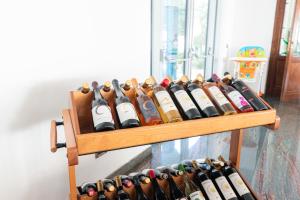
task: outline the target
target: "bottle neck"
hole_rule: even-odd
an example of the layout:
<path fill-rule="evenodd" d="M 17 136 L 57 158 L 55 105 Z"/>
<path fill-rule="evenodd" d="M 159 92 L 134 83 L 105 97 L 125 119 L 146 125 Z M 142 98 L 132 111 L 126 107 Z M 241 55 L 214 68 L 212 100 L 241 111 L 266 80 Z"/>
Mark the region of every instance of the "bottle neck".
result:
<path fill-rule="evenodd" d="M 112 82 L 115 92 L 117 97 L 123 97 L 124 95 L 121 90 L 118 80 L 114 79 Z"/>
<path fill-rule="evenodd" d="M 102 97 L 100 93 L 99 89 L 95 89 L 93 90 L 94 94 L 94 100 L 97 100 L 95 101 L 102 99 Z"/>

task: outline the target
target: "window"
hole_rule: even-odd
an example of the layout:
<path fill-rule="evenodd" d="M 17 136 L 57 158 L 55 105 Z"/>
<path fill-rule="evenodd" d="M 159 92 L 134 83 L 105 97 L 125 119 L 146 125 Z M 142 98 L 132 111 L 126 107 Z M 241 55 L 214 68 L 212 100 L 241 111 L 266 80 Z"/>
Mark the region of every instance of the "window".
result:
<path fill-rule="evenodd" d="M 159 80 L 168 75 L 174 79 L 178 78 L 184 74 L 193 77 L 200 73 L 207 77 L 211 75 L 213 66 L 213 58 L 215 31 L 217 0 L 152 0 L 152 74 Z"/>
<path fill-rule="evenodd" d="M 280 52 L 279 52 L 281 56 L 286 56 L 287 54 L 288 43 L 290 34 L 291 33 L 292 23 L 295 7 L 295 0 L 286 0 L 285 10 L 284 15 L 284 19 L 282 29 L 280 45 Z"/>

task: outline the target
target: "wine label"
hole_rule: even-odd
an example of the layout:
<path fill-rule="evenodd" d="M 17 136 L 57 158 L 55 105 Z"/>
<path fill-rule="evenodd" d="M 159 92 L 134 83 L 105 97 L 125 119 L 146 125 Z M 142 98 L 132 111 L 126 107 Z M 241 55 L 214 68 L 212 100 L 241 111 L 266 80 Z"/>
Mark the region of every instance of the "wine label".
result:
<path fill-rule="evenodd" d="M 219 194 L 217 190 L 214 185 L 210 179 L 206 180 L 202 182 L 201 183 L 206 193 L 210 200 L 222 200 L 222 199 Z"/>
<path fill-rule="evenodd" d="M 198 105 L 201 109 L 202 110 L 204 110 L 209 107 L 214 107 L 213 103 L 211 102 L 209 98 L 203 90 L 199 88 L 195 89 L 191 92 L 191 93 L 193 97 L 194 98 Z"/>
<path fill-rule="evenodd" d="M 109 122 L 114 124 L 114 122 L 111 111 L 110 107 L 106 105 L 101 105 L 97 106 L 94 106 L 92 109 L 92 114 L 93 122 L 95 127 L 100 124 L 105 122 Z"/>
<path fill-rule="evenodd" d="M 116 106 L 116 109 L 118 113 L 119 118 L 121 123 L 125 122 L 127 120 L 131 119 L 135 119 L 139 121 L 139 120 L 134 107 L 131 103 L 127 102 L 123 103 L 122 103 Z"/>
<path fill-rule="evenodd" d="M 201 191 L 198 191 L 194 192 L 189 195 L 190 199 L 191 200 L 205 200 L 205 199 Z"/>
<path fill-rule="evenodd" d="M 139 99 L 138 100 L 139 107 L 144 116 L 146 115 L 149 116 L 155 116 L 159 115 L 159 114 L 155 106 L 155 105 L 152 100 L 149 100 L 143 101 Z"/>
<path fill-rule="evenodd" d="M 229 102 L 217 86 L 211 86 L 213 87 L 209 87 L 208 90 L 209 90 L 211 94 L 219 105 L 221 106 L 227 104 L 227 103 L 230 104 Z"/>
<path fill-rule="evenodd" d="M 247 100 L 237 91 L 233 91 L 229 93 L 228 92 L 228 96 L 236 106 L 240 109 L 245 106 L 249 106 L 249 104 Z"/>
<path fill-rule="evenodd" d="M 218 186 L 226 200 L 228 200 L 232 198 L 236 198 L 236 196 L 233 190 L 229 184 L 227 180 L 224 176 L 222 176 L 215 179 L 215 180 Z"/>
<path fill-rule="evenodd" d="M 228 176 L 232 183 L 235 188 L 240 196 L 244 195 L 245 194 L 250 193 L 249 189 L 247 187 L 244 182 L 241 178 L 239 174 L 236 172 L 234 173 L 233 173 Z"/>
<path fill-rule="evenodd" d="M 169 112 L 170 111 L 174 110 L 178 111 L 177 108 L 174 103 L 172 99 L 168 93 L 167 91 L 160 91 L 156 93 L 155 94 L 155 95 L 160 105 L 160 106 L 164 112 L 165 113 Z"/>
<path fill-rule="evenodd" d="M 197 108 L 189 96 L 186 91 L 182 90 L 178 90 L 180 91 L 176 91 L 174 94 L 179 103 L 184 111 L 185 112 L 186 112 L 191 109 L 197 109 Z"/>

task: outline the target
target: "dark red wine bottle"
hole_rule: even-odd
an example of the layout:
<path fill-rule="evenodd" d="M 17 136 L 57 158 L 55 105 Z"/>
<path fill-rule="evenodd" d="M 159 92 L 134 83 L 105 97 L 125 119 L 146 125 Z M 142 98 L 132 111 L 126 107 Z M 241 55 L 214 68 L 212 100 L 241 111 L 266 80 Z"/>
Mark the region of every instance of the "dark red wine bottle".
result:
<path fill-rule="evenodd" d="M 97 194 L 97 189 L 96 184 L 92 183 L 83 183 L 81 186 L 81 190 L 82 194 L 85 194 L 89 196 L 90 197 L 96 196 Z"/>
<path fill-rule="evenodd" d="M 238 195 L 239 199 L 244 200 L 255 200 L 255 199 L 248 188 L 243 180 L 238 173 L 237 170 L 229 165 L 222 156 L 219 156 L 219 160 L 225 163 L 225 168 L 224 166 L 223 171 L 233 189 L 235 190 Z"/>
<path fill-rule="evenodd" d="M 117 196 L 116 200 L 130 200 L 130 197 L 129 196 L 123 189 L 122 181 L 120 176 L 116 176 L 115 179 L 117 190 Z"/>
<path fill-rule="evenodd" d="M 115 126 L 111 110 L 106 100 L 102 98 L 98 86 L 98 84 L 95 80 L 92 84 L 93 87 L 94 99 L 92 102 L 92 115 L 94 127 L 96 131 L 114 130 L 115 128 Z"/>
<path fill-rule="evenodd" d="M 134 176 L 133 178 L 133 182 L 135 187 L 136 195 L 136 200 L 149 200 L 148 198 L 143 191 L 141 186 L 140 184 L 140 180 L 139 176 Z"/>
<path fill-rule="evenodd" d="M 243 81 L 239 80 L 236 80 L 232 82 L 232 86 L 240 92 L 246 99 L 256 111 L 267 110 L 268 110 L 268 108 L 260 99 Z"/>
<path fill-rule="evenodd" d="M 156 200 L 168 200 L 168 199 L 164 192 L 159 185 L 156 179 L 155 171 L 154 170 L 150 170 L 149 173 L 150 179 L 151 181 L 154 194 L 154 195 L 153 199 Z"/>
<path fill-rule="evenodd" d="M 141 126 L 135 109 L 133 105 L 130 101 L 129 98 L 122 93 L 118 80 L 114 79 L 112 82 L 113 86 L 115 90 L 116 96 L 115 103 L 118 116 L 120 123 L 122 128 L 129 128 Z"/>
<path fill-rule="evenodd" d="M 189 81 L 187 84 L 187 90 L 194 101 L 196 106 L 198 106 L 199 110 L 200 110 L 208 117 L 220 116 L 219 115 L 219 113 L 216 108 L 207 95 L 201 87 L 197 84 Z"/>

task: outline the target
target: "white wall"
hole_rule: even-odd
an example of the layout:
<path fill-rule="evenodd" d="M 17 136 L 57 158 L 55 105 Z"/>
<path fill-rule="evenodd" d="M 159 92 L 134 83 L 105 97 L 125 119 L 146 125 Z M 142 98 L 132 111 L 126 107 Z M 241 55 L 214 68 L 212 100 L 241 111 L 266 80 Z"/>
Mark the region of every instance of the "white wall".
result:
<path fill-rule="evenodd" d="M 68 107 L 68 91 L 76 88 L 84 81 L 98 80 L 100 82 L 117 78 L 123 81 L 127 78 L 136 77 L 144 78 L 150 74 L 150 0 L 117 0 L 101 1 L 55 0 L 51 1 L 29 0 L 0 1 L 0 84 L 2 88 L 0 103 L 1 116 L 0 121 L 0 189 L 1 199 L 45 199 L 67 199 L 68 193 L 68 176 L 65 150 L 60 150 L 55 154 L 51 154 L 49 150 L 49 127 L 51 119 L 58 119 L 62 109 Z M 112 152 L 115 156 L 105 155 L 102 159 L 95 162 L 92 156 L 80 159 L 80 167 L 78 167 L 79 183 L 85 180 L 100 178 L 110 173 L 113 167 L 126 162 L 132 156 L 136 155 L 142 149 L 130 149 L 118 153 Z"/>
<path fill-rule="evenodd" d="M 219 74 L 223 74 L 224 71 L 232 71 L 233 67 L 233 63 L 228 61 L 228 57 L 234 57 L 239 49 L 243 46 L 260 46 L 265 49 L 268 57 L 270 56 L 275 12 L 276 4 L 277 0 L 219 0 L 218 25 L 218 29 L 216 41 L 217 45 L 216 50 L 216 57 L 214 71 Z M 264 71 L 263 86 L 263 91 L 265 88 L 265 84 L 268 64 L 267 63 Z"/>

